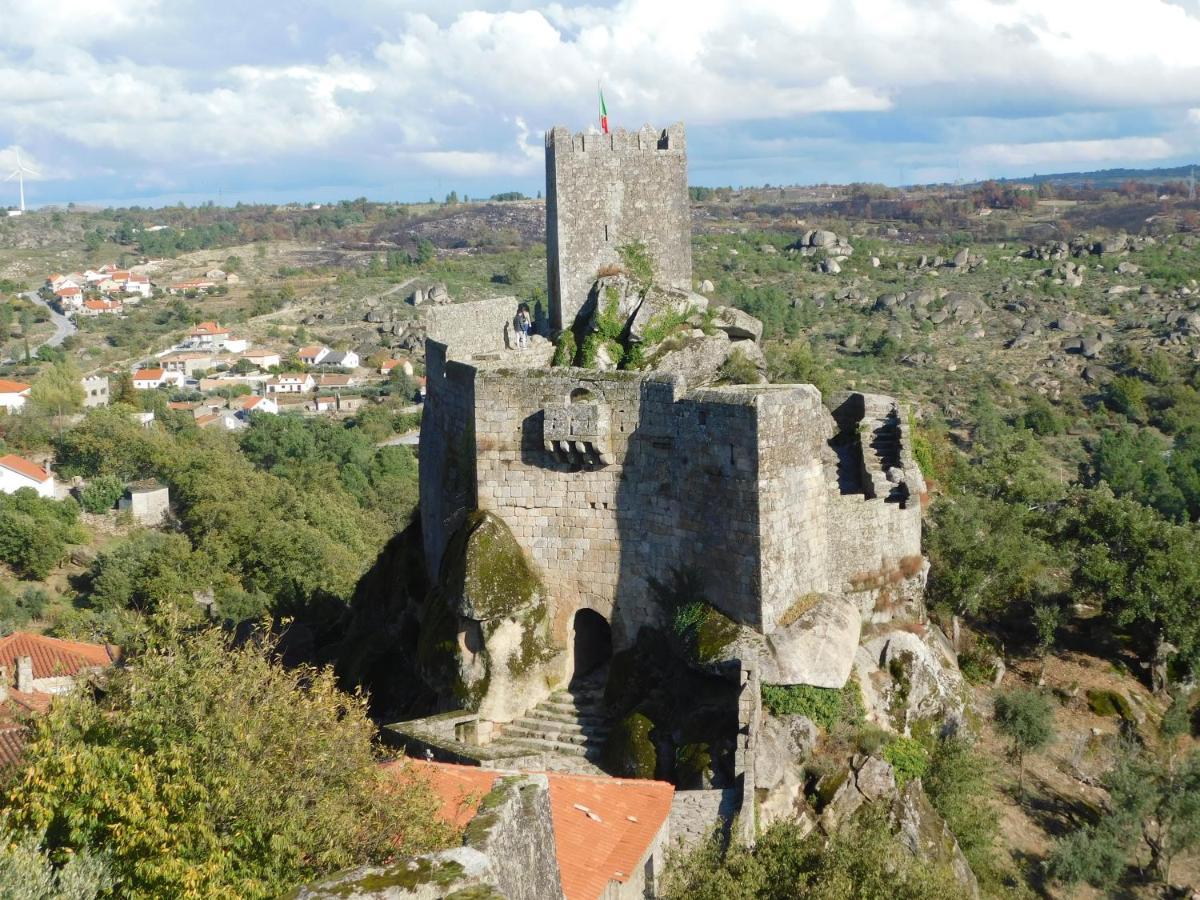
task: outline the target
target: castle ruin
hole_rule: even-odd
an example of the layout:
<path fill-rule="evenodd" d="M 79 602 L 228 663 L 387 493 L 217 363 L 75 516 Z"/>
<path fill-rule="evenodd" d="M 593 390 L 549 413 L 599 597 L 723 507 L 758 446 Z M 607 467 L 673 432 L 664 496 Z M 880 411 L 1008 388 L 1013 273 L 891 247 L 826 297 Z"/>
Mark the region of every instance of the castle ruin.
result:
<path fill-rule="evenodd" d="M 897 606 L 919 601 L 926 566 L 920 552 L 922 477 L 912 458 L 906 418 L 891 398 L 854 393 L 824 399 L 813 385 L 691 385 L 680 373 L 509 367 L 481 349 L 477 338 L 462 348 L 430 338 L 426 345 L 428 393 L 420 440 L 421 522 L 426 562 L 445 603 L 435 640 L 456 653 L 457 701 L 476 710 L 484 741 L 492 724 L 512 722 L 585 670 L 599 670 L 609 655 L 633 648 L 643 628 L 671 628 L 663 590 L 684 572 L 700 586 L 705 601 L 731 625 L 714 661 L 755 658 L 765 682 L 840 687 L 849 677 L 863 622 L 888 620 Z M 548 275 L 554 326 L 571 327 L 604 267 L 618 265 L 617 246 L 637 239 L 649 248 L 660 280 L 686 293 L 691 287 L 690 220 L 683 127 L 577 136 L 557 127 L 546 136 Z M 486 565 L 466 557 L 498 552 L 512 555 Z"/>

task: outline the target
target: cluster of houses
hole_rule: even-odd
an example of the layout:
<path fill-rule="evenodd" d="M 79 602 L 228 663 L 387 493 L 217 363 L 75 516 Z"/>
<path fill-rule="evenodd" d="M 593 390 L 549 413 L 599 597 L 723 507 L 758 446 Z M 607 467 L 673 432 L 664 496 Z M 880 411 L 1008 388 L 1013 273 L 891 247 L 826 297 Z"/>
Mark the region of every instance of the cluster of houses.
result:
<path fill-rule="evenodd" d="M 203 294 L 212 290 L 221 284 L 232 285 L 240 282 L 240 277 L 235 273 L 228 273 L 218 268 L 214 268 L 206 272 L 203 276 L 171 283 L 166 286 L 166 292 L 173 295 L 182 294 Z"/>
<path fill-rule="evenodd" d="M 354 412 L 365 400 L 346 391 L 361 386 L 368 377 L 361 373 L 361 359 L 354 350 L 337 351 L 323 345 L 301 346 L 294 357 L 304 367 L 319 367 L 323 372 L 281 371 L 287 357 L 278 350 L 251 347 L 251 342 L 212 320 L 196 325 L 182 342 L 158 354 L 152 362 L 135 368 L 132 374 L 133 386 L 142 391 L 165 387 L 192 388 L 207 395 L 226 389 L 248 388 L 253 395 L 238 397 L 231 401 L 210 396 L 201 401 L 169 404 L 174 409 L 191 412 L 200 426 L 234 430 L 246 427 L 250 412 L 275 413 L 290 411 L 305 413 Z M 379 374 L 388 375 L 398 365 L 411 376 L 413 364 L 407 359 L 394 359 L 380 367 Z"/>
<path fill-rule="evenodd" d="M 113 265 L 104 265 L 95 270 L 89 269 L 81 273 L 53 274 L 47 279 L 46 288 L 54 297 L 65 315 L 97 316 L 108 314 L 119 314 L 127 304 L 134 304 L 153 296 L 153 287 L 147 275 L 129 270 L 120 269 Z"/>

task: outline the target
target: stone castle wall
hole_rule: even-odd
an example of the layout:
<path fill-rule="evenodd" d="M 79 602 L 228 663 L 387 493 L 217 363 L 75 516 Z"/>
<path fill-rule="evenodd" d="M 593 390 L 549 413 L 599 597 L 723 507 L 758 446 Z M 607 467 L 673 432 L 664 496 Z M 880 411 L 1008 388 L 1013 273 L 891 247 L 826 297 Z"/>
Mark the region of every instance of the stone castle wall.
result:
<path fill-rule="evenodd" d="M 681 123 L 660 131 L 646 127 L 634 133 L 620 129 L 609 135 L 574 134 L 559 125 L 546 134 L 548 292 L 551 324 L 555 329 L 570 327 L 585 303 L 599 268 L 619 263 L 618 246 L 640 239 L 651 253 L 658 283 L 690 291 L 692 284 L 691 232 L 685 133 Z"/>
<path fill-rule="evenodd" d="M 422 427 L 422 512 L 427 555 L 434 572 L 450 533 L 474 506 L 500 516 L 529 556 L 554 604 L 555 633 L 565 643 L 571 617 L 579 608 L 593 608 L 612 623 L 618 648 L 631 644 L 640 626 L 665 624 L 654 583 L 671 584 L 677 571 L 692 573 L 708 601 L 739 623 L 769 634 L 793 606 L 816 594 L 851 592 L 862 574 L 896 566 L 901 557 L 919 552 L 920 512 L 916 500 L 905 505 L 839 493 L 830 443 L 837 427 L 812 385 L 707 388 L 686 394 L 678 377 L 567 369 L 476 371 L 464 363 L 444 362 L 438 344 L 430 342 L 429 397 Z"/>

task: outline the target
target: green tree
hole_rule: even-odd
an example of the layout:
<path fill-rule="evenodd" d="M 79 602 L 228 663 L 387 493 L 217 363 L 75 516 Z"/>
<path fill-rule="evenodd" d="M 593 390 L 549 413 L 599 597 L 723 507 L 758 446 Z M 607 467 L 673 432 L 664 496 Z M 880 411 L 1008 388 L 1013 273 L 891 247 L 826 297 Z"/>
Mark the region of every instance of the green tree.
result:
<path fill-rule="evenodd" d="M 56 415 L 60 416 L 81 411 L 86 394 L 81 382 L 81 374 L 75 363 L 68 357 L 41 371 L 31 384 L 30 397 L 30 405 L 36 410 L 48 415 Z"/>
<path fill-rule="evenodd" d="M 190 614 L 199 611 L 193 600 L 193 591 L 208 587 L 211 576 L 204 557 L 194 552 L 188 539 L 184 535 L 142 530 L 125 541 L 101 553 L 91 567 L 91 589 L 87 597 L 91 604 L 102 609 L 132 608 L 148 613 L 169 603 Z"/>
<path fill-rule="evenodd" d="M 437 800 L 417 776 L 396 780 L 379 769 L 372 745 L 374 727 L 366 715 L 365 699 L 339 692 L 332 671 L 302 667 L 286 669 L 275 660 L 275 642 L 264 637 L 235 647 L 218 629 L 184 632 L 170 618 L 158 617 L 143 649 L 111 675 L 103 698 L 84 691 L 58 703 L 38 722 L 24 756 L 22 777 L 8 784 L 2 816 L 5 825 L 19 834 L 45 835 L 46 848 L 54 859 L 81 852 L 104 853 L 109 858 L 119 897 L 266 898 L 343 867 L 446 846 L 454 835 L 437 817 Z"/>
<path fill-rule="evenodd" d="M 74 501 L 59 501 L 40 497 L 31 488 L 21 488 L 13 494 L 0 494 L 0 560 L 10 566 L 19 576 L 41 580 L 65 558 L 68 544 L 84 542 L 86 535 L 77 522 L 79 507 Z"/>
<path fill-rule="evenodd" d="M 1017 688 L 998 694 L 995 698 L 995 723 L 998 731 L 1010 741 L 1012 755 L 1017 760 L 1019 771 L 1019 785 L 1023 787 L 1024 766 L 1026 755 L 1040 751 L 1049 744 L 1054 735 L 1053 711 L 1050 698 L 1043 691 Z"/>
<path fill-rule="evenodd" d="M 124 482 L 118 477 L 111 475 L 100 475 L 93 479 L 81 489 L 79 496 L 80 504 L 85 511 L 96 514 L 105 513 L 114 507 L 124 492 Z"/>

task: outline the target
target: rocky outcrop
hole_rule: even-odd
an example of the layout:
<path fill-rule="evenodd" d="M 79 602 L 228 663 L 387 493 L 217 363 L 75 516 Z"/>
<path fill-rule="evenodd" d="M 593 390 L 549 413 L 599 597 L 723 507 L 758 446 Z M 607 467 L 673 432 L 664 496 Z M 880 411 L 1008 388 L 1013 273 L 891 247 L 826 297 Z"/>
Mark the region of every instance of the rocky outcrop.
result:
<path fill-rule="evenodd" d="M 966 686 L 958 667 L 956 656 L 947 639 L 935 625 L 927 624 L 915 628 L 890 630 L 866 641 L 856 654 L 854 665 L 869 720 L 882 727 L 905 733 L 917 720 L 933 720 L 943 727 L 955 728 L 962 722 L 966 701 Z"/>
<path fill-rule="evenodd" d="M 679 374 L 690 388 L 698 387 L 713 382 L 733 348 L 728 335 L 720 331 L 708 336 L 698 329 L 684 334 L 670 338 L 662 343 L 648 362 L 647 367 L 657 372 Z"/>
<path fill-rule="evenodd" d="M 453 700 L 493 721 L 510 721 L 544 698 L 549 691 L 543 669 L 559 652 L 550 639 L 550 612 L 544 588 L 505 522 L 487 511 L 473 512 L 448 542 L 437 587 L 430 598 L 419 651 L 431 679 L 453 694 Z"/>
<path fill-rule="evenodd" d="M 734 307 L 719 307 L 711 323 L 719 330 L 724 332 L 733 341 L 747 340 L 757 342 L 761 339 L 763 328 L 762 322 L 756 318 Z"/>
<path fill-rule="evenodd" d="M 817 784 L 817 801 L 822 805 L 818 823 L 825 833 L 830 834 L 842 827 L 862 808 L 870 804 L 887 804 L 895 832 L 902 846 L 917 859 L 933 864 L 944 865 L 952 872 L 967 897 L 979 897 L 978 882 L 952 832 L 930 802 L 919 779 L 912 779 L 899 790 L 892 766 L 877 756 L 856 756 L 847 768 L 825 775 Z"/>
<path fill-rule="evenodd" d="M 804 715 L 765 716 L 757 735 L 755 759 L 755 785 L 759 798 L 757 809 L 759 828 L 765 828 L 777 821 L 799 822 L 808 830 L 815 825 L 815 819 L 804 792 L 806 779 L 804 762 L 819 742 L 818 727 Z"/>

